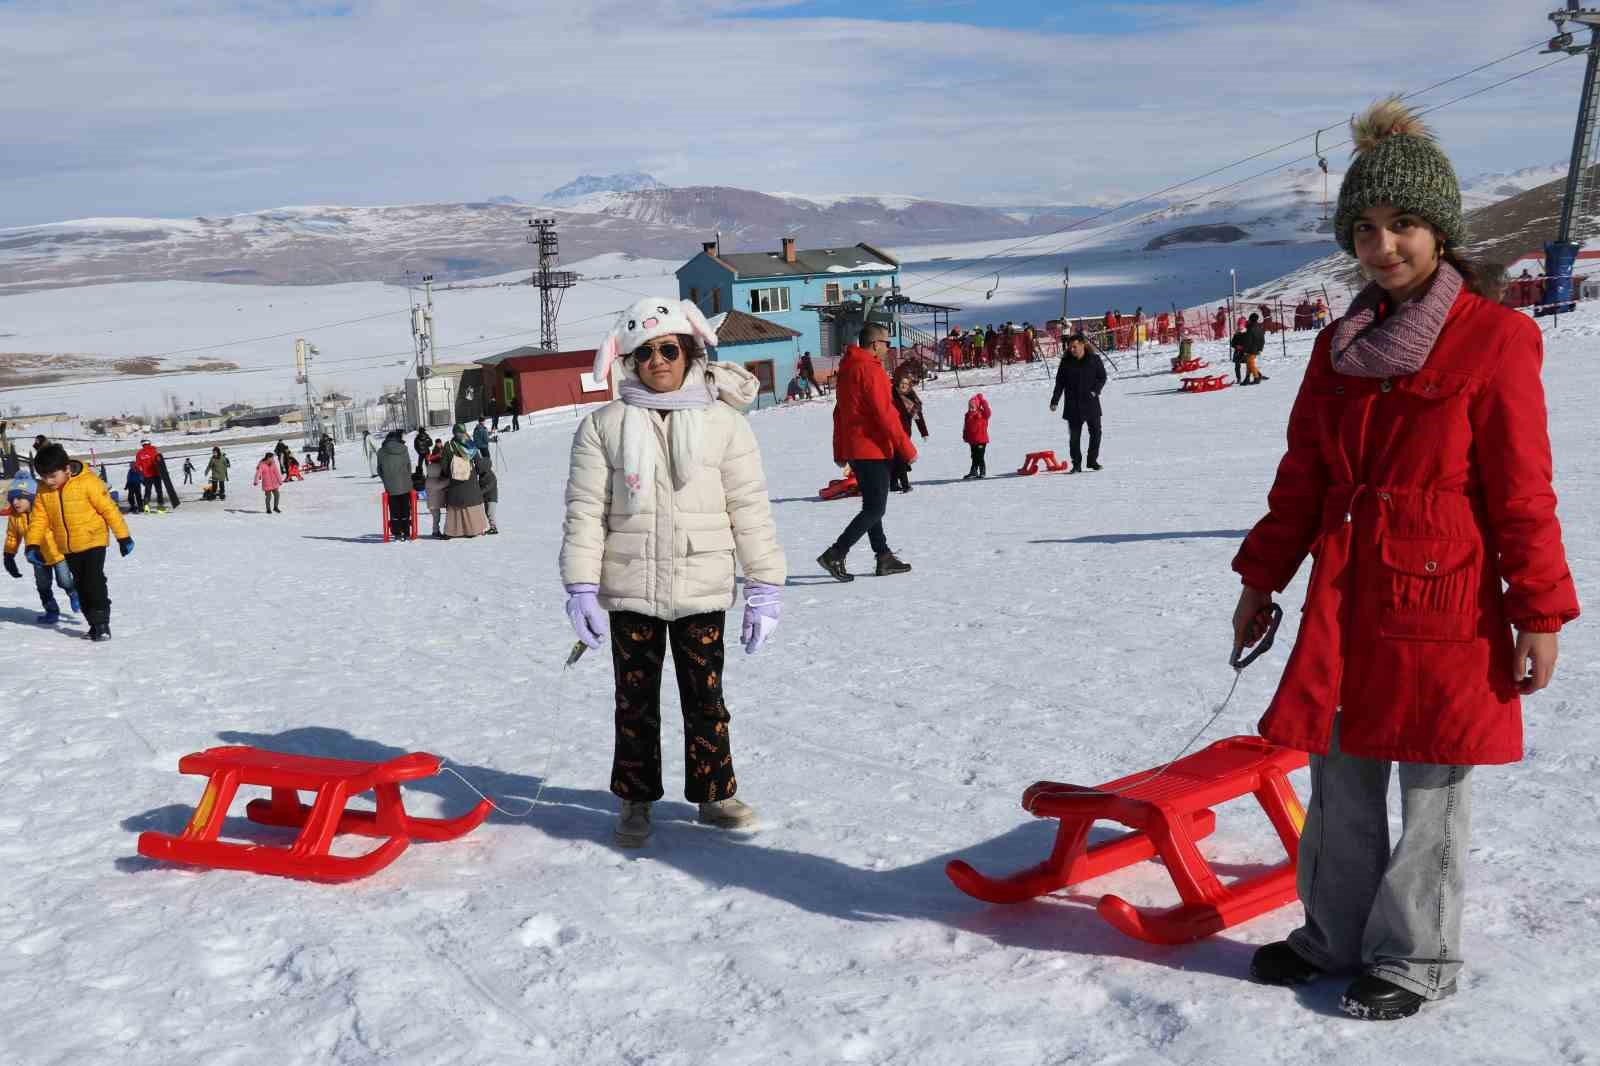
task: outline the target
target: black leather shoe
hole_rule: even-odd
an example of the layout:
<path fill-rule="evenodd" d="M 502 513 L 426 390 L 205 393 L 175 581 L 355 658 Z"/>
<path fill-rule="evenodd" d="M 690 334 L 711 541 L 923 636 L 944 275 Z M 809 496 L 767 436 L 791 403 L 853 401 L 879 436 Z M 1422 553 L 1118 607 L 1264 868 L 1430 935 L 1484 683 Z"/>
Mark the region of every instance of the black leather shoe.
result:
<path fill-rule="evenodd" d="M 1323 970 L 1307 961 L 1294 951 L 1287 941 L 1278 941 L 1261 947 L 1254 953 L 1250 965 L 1250 977 L 1259 983 L 1282 986 L 1295 986 L 1307 984 L 1323 976 Z"/>
<path fill-rule="evenodd" d="M 911 565 L 900 560 L 891 552 L 886 552 L 876 556 L 875 576 L 890 576 L 912 571 Z"/>
<path fill-rule="evenodd" d="M 1342 996 L 1340 1006 L 1345 1013 L 1360 1019 L 1381 1021 L 1402 1019 L 1416 1014 L 1425 1001 L 1423 996 L 1380 977 L 1368 974 L 1355 979 Z"/>
<path fill-rule="evenodd" d="M 849 582 L 854 580 L 854 576 L 847 571 L 844 558 L 837 556 L 831 547 L 816 559 L 818 564 L 824 568 L 829 575 L 842 582 Z"/>

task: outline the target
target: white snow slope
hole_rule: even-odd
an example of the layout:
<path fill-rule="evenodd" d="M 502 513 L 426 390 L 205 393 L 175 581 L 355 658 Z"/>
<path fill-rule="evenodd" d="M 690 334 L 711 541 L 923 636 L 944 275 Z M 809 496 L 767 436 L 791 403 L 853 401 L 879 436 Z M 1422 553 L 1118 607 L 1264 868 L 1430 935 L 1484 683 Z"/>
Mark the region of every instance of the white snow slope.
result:
<path fill-rule="evenodd" d="M 558 426 L 503 437 L 501 536 L 465 542 L 378 543 L 377 487 L 348 447 L 337 471 L 285 487 L 282 516 L 266 517 L 249 482 L 252 454 L 236 448 L 231 499 L 132 520 L 138 551 L 109 565 L 116 639 L 97 648 L 76 639 L 82 623 L 36 628 L 31 582 L 0 581 L 5 670 L 0 825 L 0 1063 L 39 1066 L 199 1063 L 392 1064 L 1243 1063 L 1594 1063 L 1600 902 L 1598 647 L 1586 619 L 1566 630 L 1556 684 L 1528 702 L 1526 761 L 1477 771 L 1461 993 L 1402 1024 L 1359 1023 L 1337 1013 L 1337 980 L 1295 993 L 1244 979 L 1250 951 L 1298 924 L 1294 904 L 1190 947 L 1159 948 L 1122 937 L 1091 910 L 1104 891 L 1151 903 L 1174 898 L 1161 866 L 1149 862 L 1030 905 L 996 908 L 962 896 L 941 873 L 952 856 L 1002 871 L 1043 859 L 1053 828 L 1019 809 L 1021 790 L 1039 778 L 1095 784 L 1170 758 L 1226 691 L 1232 552 L 1263 506 L 1309 336 L 1265 358 L 1266 387 L 1178 396 L 1172 376 L 1127 367 L 1107 392 L 1106 471 L 1090 476 L 1003 477 L 1027 450 L 1067 445 L 1042 372 L 983 389 L 995 407 L 990 480 L 968 484 L 959 422 L 971 389 L 931 387 L 915 492 L 893 497 L 886 529 L 914 573 L 836 585 L 811 562 L 855 509 L 814 499 L 829 475 L 830 406 L 821 402 L 753 414 L 792 571 L 781 627 L 758 656 L 730 648 L 727 683 L 741 792 L 763 816 L 756 832 L 732 836 L 698 826 L 684 801 L 675 686 L 663 685 L 667 796 L 649 847 L 628 853 L 612 846 L 610 663 L 603 652 L 560 672 L 570 641 L 555 567 L 569 431 Z M 166 866 L 136 856 L 140 830 L 180 831 L 203 785 L 175 769 L 182 754 L 227 742 L 358 759 L 432 750 L 509 806 L 543 798 L 526 819 L 498 815 L 460 841 L 415 845 L 380 874 L 343 886 Z M 1596 607 L 1600 557 L 1600 455 L 1593 446 L 1591 355 L 1600 321 L 1590 310 L 1550 334 L 1546 376 L 1567 549 L 1586 605 Z M 1247 799 L 1226 807 L 1204 849 L 1236 874 L 1276 857 L 1269 824 Z M 1208 740 L 1253 729 L 1294 640 L 1292 608 L 1278 649 L 1249 671 Z M 474 797 L 444 774 L 406 787 L 414 814 L 460 814 Z M 229 836 L 284 838 L 246 824 L 235 801 Z M 372 842 L 341 837 L 342 854 Z"/>

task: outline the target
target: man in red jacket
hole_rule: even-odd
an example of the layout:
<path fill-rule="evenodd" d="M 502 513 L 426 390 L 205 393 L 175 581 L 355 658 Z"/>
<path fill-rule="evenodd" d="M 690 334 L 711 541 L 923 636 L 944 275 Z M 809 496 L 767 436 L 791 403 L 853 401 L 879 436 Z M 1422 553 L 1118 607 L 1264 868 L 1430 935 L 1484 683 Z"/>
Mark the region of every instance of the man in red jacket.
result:
<path fill-rule="evenodd" d="M 165 495 L 161 485 L 158 452 L 149 439 L 141 441 L 141 446 L 134 458 L 133 463 L 138 469 L 144 480 L 146 501 L 157 498 L 161 507 L 166 507 Z"/>
<path fill-rule="evenodd" d="M 876 576 L 906 573 L 911 567 L 897 558 L 889 548 L 882 524 L 887 505 L 892 460 L 899 459 L 908 464 L 914 462 L 918 454 L 901 422 L 892 400 L 892 388 L 880 357 L 890 347 L 886 329 L 868 323 L 859 334 L 859 345 L 849 346 L 836 372 L 833 451 L 836 464 L 848 463 L 861 490 L 862 510 L 817 561 L 835 579 L 847 582 L 854 579 L 844 565 L 849 550 L 865 534 L 876 556 Z"/>

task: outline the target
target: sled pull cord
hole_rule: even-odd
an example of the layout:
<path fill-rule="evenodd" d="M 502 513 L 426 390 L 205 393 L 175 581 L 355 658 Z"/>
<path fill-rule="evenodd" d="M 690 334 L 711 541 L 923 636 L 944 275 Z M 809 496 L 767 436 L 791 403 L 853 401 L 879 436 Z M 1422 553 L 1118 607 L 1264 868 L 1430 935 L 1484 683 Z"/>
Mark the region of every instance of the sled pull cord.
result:
<path fill-rule="evenodd" d="M 1057 789 L 1043 789 L 1031 798 L 1035 801 L 1053 795 L 1082 794 L 1105 794 L 1124 795 L 1125 791 L 1151 782 L 1162 776 L 1188 753 L 1193 746 L 1227 710 L 1235 694 L 1244 670 L 1271 649 L 1283 616 L 1282 607 L 1275 602 L 1258 612 L 1255 620 L 1265 626 L 1265 632 L 1251 652 L 1241 658 L 1242 652 L 1232 654 L 1229 661 L 1234 671 L 1234 678 L 1226 696 L 1211 715 L 1188 740 L 1177 754 L 1144 777 L 1123 784 L 1120 790 L 1109 792 L 1087 787 L 1061 786 Z M 1030 804 L 1026 809 L 1034 813 Z"/>
<path fill-rule="evenodd" d="M 551 740 L 544 759 L 544 770 L 540 777 L 540 785 L 533 800 L 520 812 L 508 810 L 478 788 L 462 774 L 446 762 L 441 762 L 440 769 L 455 776 L 472 792 L 481 798 L 488 801 L 496 811 L 514 819 L 524 819 L 539 805 L 553 766 L 557 733 L 552 731 Z M 567 676 L 586 648 L 582 642 L 578 642 L 564 663 L 558 687 L 555 720 L 562 721 L 567 681 Z"/>

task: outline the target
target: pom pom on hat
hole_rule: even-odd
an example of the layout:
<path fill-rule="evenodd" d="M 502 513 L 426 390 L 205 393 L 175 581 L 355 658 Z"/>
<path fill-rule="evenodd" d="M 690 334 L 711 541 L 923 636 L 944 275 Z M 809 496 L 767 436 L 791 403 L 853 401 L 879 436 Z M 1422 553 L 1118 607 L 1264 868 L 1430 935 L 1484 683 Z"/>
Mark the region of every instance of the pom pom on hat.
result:
<path fill-rule="evenodd" d="M 1368 209 L 1382 204 L 1426 220 L 1442 234 L 1447 244 L 1459 244 L 1465 235 L 1459 183 L 1451 163 L 1418 113 L 1395 95 L 1378 101 L 1350 122 L 1354 157 L 1340 187 L 1333 234 L 1346 253 L 1355 254 L 1353 232 L 1356 221 Z"/>
<path fill-rule="evenodd" d="M 696 337 L 705 349 L 715 348 L 717 341 L 716 334 L 697 305 L 689 300 L 649 297 L 638 301 L 623 311 L 597 351 L 593 372 L 595 380 L 603 383 L 609 379 L 611 365 L 617 358 L 626 356 L 648 341 L 667 335 L 690 335 Z"/>

